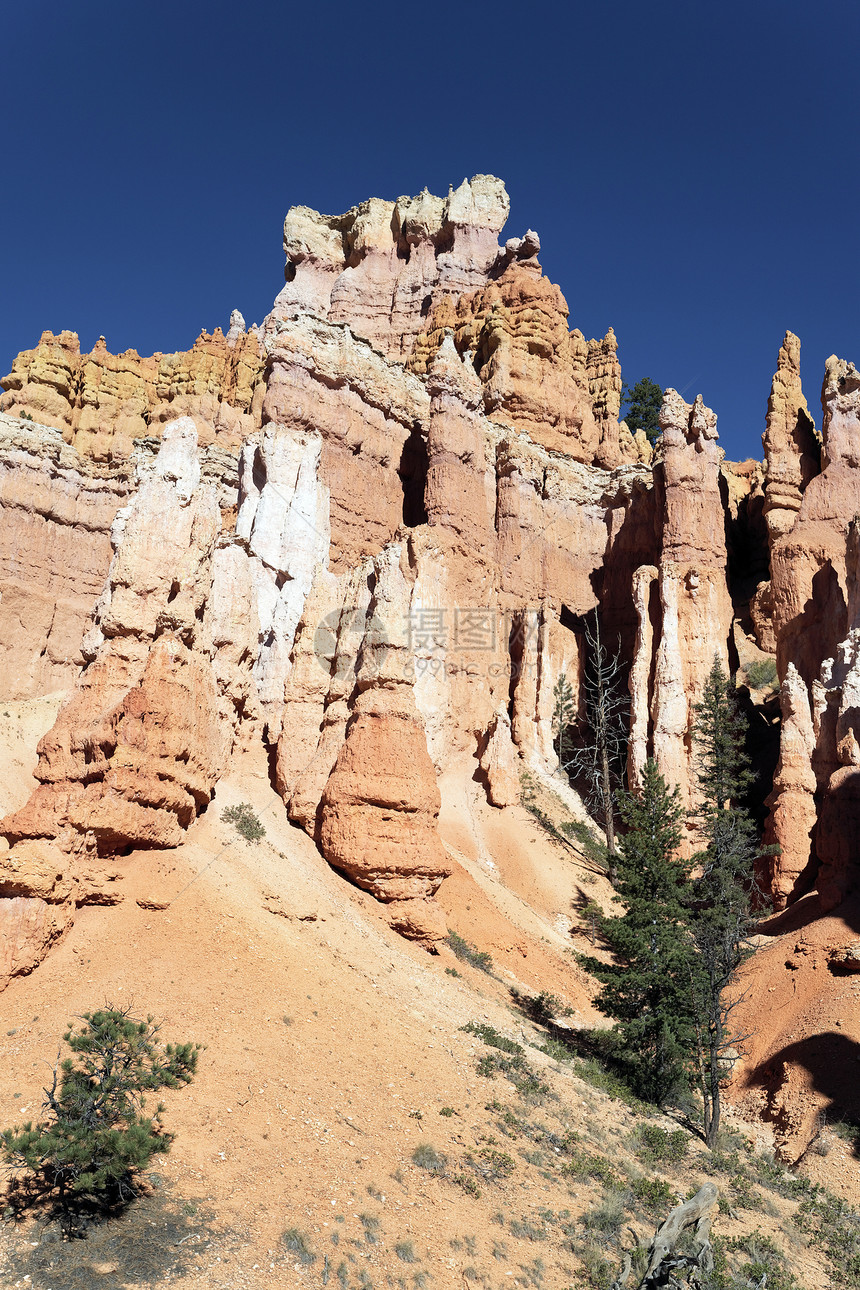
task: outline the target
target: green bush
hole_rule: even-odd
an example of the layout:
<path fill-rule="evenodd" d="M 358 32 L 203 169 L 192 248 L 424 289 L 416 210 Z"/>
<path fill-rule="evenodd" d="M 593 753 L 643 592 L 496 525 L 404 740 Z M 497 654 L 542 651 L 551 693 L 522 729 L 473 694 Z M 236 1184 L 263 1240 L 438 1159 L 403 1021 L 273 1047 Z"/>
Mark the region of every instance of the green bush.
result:
<path fill-rule="evenodd" d="M 599 1203 L 582 1215 L 580 1222 L 592 1235 L 601 1237 L 605 1241 L 615 1241 L 619 1235 L 627 1209 L 626 1200 L 623 1191 L 614 1188 L 606 1192 Z"/>
<path fill-rule="evenodd" d="M 233 824 L 237 831 L 245 840 L 247 844 L 259 842 L 265 835 L 266 831 L 250 804 L 246 803 L 241 803 L 223 810 L 221 817 L 222 821 Z"/>
<path fill-rule="evenodd" d="M 154 1154 L 167 1152 L 174 1138 L 161 1125 L 162 1104 L 147 1113 L 145 1094 L 167 1087 L 176 1088 L 191 1081 L 198 1063 L 199 1044 L 161 1045 L 158 1026 L 150 1015 L 144 1022 L 108 1004 L 102 1009 L 82 1016 L 78 1032 L 72 1022 L 63 1039 L 75 1056 L 64 1059 L 54 1071 L 53 1085 L 46 1093 L 47 1119 L 36 1124 L 30 1123 L 0 1133 L 0 1150 L 14 1171 L 25 1171 L 34 1185 L 43 1192 L 54 1193 L 68 1221 L 75 1203 L 85 1197 L 104 1208 L 123 1207 L 136 1196 L 135 1175 L 146 1168 Z"/>
<path fill-rule="evenodd" d="M 778 677 L 776 661 L 770 657 L 765 659 L 757 660 L 747 666 L 746 671 L 747 683 L 751 689 L 759 689 L 767 687 L 776 687 Z"/>
<path fill-rule="evenodd" d="M 562 1166 L 561 1173 L 565 1176 L 583 1179 L 591 1178 L 601 1182 L 607 1186 L 613 1186 L 618 1180 L 616 1172 L 605 1158 L 588 1152 L 574 1145 L 569 1148 L 569 1157 Z"/>
<path fill-rule="evenodd" d="M 482 1040 L 486 1044 L 508 1054 L 524 1054 L 524 1049 L 522 1045 L 504 1036 L 489 1024 L 470 1022 L 461 1028 L 463 1032 L 474 1035 Z"/>
<path fill-rule="evenodd" d="M 633 1200 L 642 1206 L 650 1216 L 664 1215 L 671 1209 L 674 1201 L 674 1194 L 672 1188 L 668 1182 L 661 1178 L 640 1177 L 633 1181 L 630 1189 Z"/>
<path fill-rule="evenodd" d="M 644 1123 L 637 1126 L 634 1136 L 636 1157 L 644 1163 L 650 1165 L 678 1163 L 686 1157 L 689 1144 L 688 1135 L 682 1130 L 668 1131 L 654 1124 Z"/>
<path fill-rule="evenodd" d="M 478 950 L 455 932 L 449 931 L 447 942 L 457 958 L 486 973 L 491 973 L 493 965 L 491 956 L 486 952 Z"/>

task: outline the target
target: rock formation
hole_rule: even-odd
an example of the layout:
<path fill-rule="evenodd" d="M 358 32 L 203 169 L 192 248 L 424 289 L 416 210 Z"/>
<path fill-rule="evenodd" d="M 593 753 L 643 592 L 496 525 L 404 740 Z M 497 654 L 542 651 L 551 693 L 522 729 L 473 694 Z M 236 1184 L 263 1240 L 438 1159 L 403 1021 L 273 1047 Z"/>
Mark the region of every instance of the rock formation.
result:
<path fill-rule="evenodd" d="M 499 812 L 517 803 L 521 771 L 555 773 L 554 685 L 564 673 L 578 706 L 586 616 L 598 611 L 603 635 L 630 668 L 630 783 L 651 754 L 693 806 L 692 713 L 716 654 L 727 666 L 754 587 L 764 576 L 765 524 L 772 570 L 749 609 L 760 642 L 778 654 L 783 742 L 769 803 L 769 836 L 783 851 L 766 863 L 777 904 L 815 883 L 830 904 L 852 885 L 860 823 L 860 659 L 856 539 L 847 540 L 857 494 L 857 372 L 832 358 L 825 379 L 824 467 L 799 382 L 799 341 L 786 335 L 768 407 L 764 488 L 758 463 L 722 467 L 714 413 L 667 390 L 657 455 L 619 419 L 622 383 L 615 332 L 591 341 L 569 325 L 566 299 L 542 272 L 535 232 L 498 244 L 509 202 L 501 181 L 478 175 L 447 196 L 370 200 L 335 218 L 295 206 L 285 219 L 286 282 L 266 320 L 251 332 L 235 310 L 227 333 L 203 334 L 186 354 L 110 355 L 103 341 L 83 356 L 74 333 L 49 334 L 14 361 L 0 412 L 0 622 L 5 693 L 12 697 L 69 689 L 53 729 L 40 742 L 34 795 L 2 823 L 11 846 L 0 873 L 0 914 L 11 931 L 5 974 L 28 970 L 71 923 L 76 906 L 103 890 L 98 860 L 134 848 L 175 846 L 210 800 L 235 757 L 266 757 L 289 819 L 309 833 L 333 868 L 385 904 L 390 926 L 432 948 L 446 933 L 435 892 L 452 867 L 437 827 L 446 783 L 476 782 Z M 752 548 L 755 568 L 737 571 Z"/>
<path fill-rule="evenodd" d="M 60 429 L 66 442 L 74 445 L 82 455 L 101 461 L 114 461 L 130 456 L 136 439 L 159 433 L 164 424 L 185 414 L 194 416 L 201 443 L 209 444 L 217 437 L 224 446 L 236 450 L 246 435 L 259 424 L 263 392 L 261 347 L 256 331 L 246 334 L 241 314 L 234 310 L 227 338 L 218 327 L 212 335 L 202 332 L 190 351 L 141 357 L 134 349 L 115 356 L 108 351 L 103 336 L 89 354 L 81 354 L 78 336 L 75 332 L 43 333 L 37 347 L 18 355 L 9 374 L 0 383 L 5 392 L 0 399 L 0 409 L 16 417 L 25 415 L 42 424 Z"/>
<path fill-rule="evenodd" d="M 284 223 L 285 285 L 275 301 L 274 316 L 282 320 L 303 313 L 349 325 L 351 330 L 390 358 L 402 360 L 408 356 L 414 339 L 435 300 L 445 296 L 457 296 L 484 283 L 500 254 L 497 238 L 509 214 L 509 200 L 503 182 L 491 176 L 477 175 L 441 200 L 425 191 L 414 198 L 402 197 L 395 202 L 372 199 L 336 217 L 324 216 L 306 207 L 292 207 Z"/>
<path fill-rule="evenodd" d="M 667 781 L 679 786 L 685 807 L 694 805 L 694 777 L 691 765 L 694 708 L 716 656 L 728 671 L 728 642 L 732 624 L 732 607 L 727 585 L 723 505 L 720 492 L 720 452 L 717 445 L 716 417 L 699 398 L 690 406 L 673 389 L 668 389 L 660 412 L 661 441 L 655 477 L 662 504 L 662 548 L 656 569 L 645 564 L 635 572 L 633 586 L 638 621 L 637 642 L 630 675 L 633 714 L 629 766 L 630 781 L 635 784 L 647 754 L 655 757 Z M 652 604 L 653 586 L 660 602 Z"/>
<path fill-rule="evenodd" d="M 827 360 L 822 396 L 822 473 L 812 475 L 802 462 L 812 454 L 804 438 L 783 449 L 796 455 L 794 470 L 783 469 L 804 488 L 796 513 L 784 506 L 778 524 L 771 529 L 771 578 L 767 600 L 782 686 L 783 723 L 779 766 L 772 793 L 766 839 L 782 851 L 770 865 L 772 897 L 779 906 L 816 885 L 827 907 L 833 907 L 857 880 L 852 839 L 857 814 L 854 761 L 854 633 L 859 624 L 856 587 L 857 543 L 855 522 L 860 461 L 860 381 L 853 365 L 833 357 Z M 805 708 L 811 712 L 813 744 L 810 748 Z M 802 398 L 796 391 L 790 409 Z"/>

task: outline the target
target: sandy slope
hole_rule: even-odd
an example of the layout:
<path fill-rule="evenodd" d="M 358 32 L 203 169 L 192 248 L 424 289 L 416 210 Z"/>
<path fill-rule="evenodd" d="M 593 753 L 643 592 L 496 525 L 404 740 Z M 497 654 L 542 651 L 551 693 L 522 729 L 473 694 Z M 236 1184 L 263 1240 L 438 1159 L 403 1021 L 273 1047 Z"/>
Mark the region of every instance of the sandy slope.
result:
<path fill-rule="evenodd" d="M 0 1280 L 19 1287 L 199 1285 L 208 1287 L 541 1285 L 561 1288 L 576 1284 L 577 1264 L 561 1234 L 565 1223 L 601 1195 L 598 1183 L 558 1177 L 529 1136 L 574 1129 L 595 1149 L 619 1157 L 633 1123 L 632 1115 L 530 1047 L 528 1061 L 554 1091 L 539 1107 L 523 1108 L 506 1079 L 479 1077 L 475 1061 L 488 1049 L 460 1027 L 484 1019 L 520 1041 L 543 1042 L 528 1022 L 510 1008 L 509 984 L 553 991 L 586 1023 L 595 1021 L 585 977 L 572 960 L 572 904 L 581 890 L 607 902 L 610 893 L 588 866 L 545 837 L 525 811 L 494 812 L 463 779 L 445 786 L 442 836 L 460 867 L 439 892 L 451 927 L 493 956 L 495 976 L 477 972 L 445 953 L 433 957 L 391 932 L 377 903 L 332 872 L 305 834 L 291 826 L 260 765 L 248 765 L 219 786 L 216 798 L 175 852 L 137 852 L 122 860 L 124 901 L 116 907 L 85 908 L 67 938 L 31 976 L 14 981 L 0 997 L 0 1101 L 5 1125 L 36 1115 L 64 1027 L 71 1018 L 108 1000 L 162 1020 L 164 1036 L 205 1044 L 196 1082 L 166 1096 L 168 1125 L 177 1135 L 171 1154 L 154 1162 L 154 1189 L 112 1243 L 75 1242 L 72 1249 L 33 1244 L 33 1229 L 0 1228 Z M 452 1179 L 472 1175 L 463 1161 L 488 1150 L 511 1153 L 512 1175 L 481 1183 L 481 1196 L 472 1196 Z M 249 846 L 220 817 L 225 806 L 250 801 L 267 828 L 264 842 Z M 424 1141 L 449 1158 L 447 1179 L 416 1167 L 411 1154 Z M 304 1265 L 281 1238 L 292 1227 L 304 1232 L 315 1261 Z M 504 1107 L 533 1127 L 500 1137 Z M 820 1268 L 802 1252 L 809 1286 L 824 1285 Z M 688 1169 L 675 1186 L 682 1195 L 697 1171 Z"/>

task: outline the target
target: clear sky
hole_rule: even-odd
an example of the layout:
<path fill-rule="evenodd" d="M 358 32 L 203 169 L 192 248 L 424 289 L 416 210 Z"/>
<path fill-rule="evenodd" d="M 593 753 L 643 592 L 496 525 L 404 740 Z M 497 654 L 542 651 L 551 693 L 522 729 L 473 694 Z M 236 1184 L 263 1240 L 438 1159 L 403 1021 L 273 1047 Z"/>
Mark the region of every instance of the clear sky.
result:
<path fill-rule="evenodd" d="M 240 307 L 249 324 L 265 315 L 282 282 L 281 226 L 287 206 L 300 202 L 334 214 L 372 195 L 391 198 L 428 188 L 437 194 L 479 171 L 503 177 L 513 201 L 506 237 L 534 227 L 543 239 L 542 264 L 568 298 L 571 323 L 593 337 L 614 326 L 627 383 L 646 375 L 713 406 L 728 456 L 759 455 L 770 378 L 786 327 L 801 336 L 804 387 L 817 423 L 824 360 L 831 351 L 860 363 L 860 286 L 858 122 L 860 7 L 856 0 L 650 0 L 397 4 L 373 0 L 233 0 L 146 0 L 142 3 L 32 0 L 3 7 L 0 118 L 3 124 L 1 368 L 6 373 L 17 350 L 34 346 L 43 328 L 77 330 L 86 349 L 103 333 L 111 350 L 182 350 Z"/>

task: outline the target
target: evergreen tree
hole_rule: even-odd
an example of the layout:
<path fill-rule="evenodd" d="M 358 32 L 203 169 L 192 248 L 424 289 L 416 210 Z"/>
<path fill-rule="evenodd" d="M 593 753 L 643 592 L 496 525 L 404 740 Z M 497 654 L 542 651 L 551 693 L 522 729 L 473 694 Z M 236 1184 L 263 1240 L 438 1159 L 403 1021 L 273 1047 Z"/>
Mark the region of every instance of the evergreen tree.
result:
<path fill-rule="evenodd" d="M 662 388 L 646 376 L 631 387 L 623 385 L 623 396 L 628 408 L 623 416 L 632 433 L 639 429 L 644 431 L 649 441 L 653 445 L 661 433 L 658 421 L 659 412 L 662 405 L 664 392 Z"/>
<path fill-rule="evenodd" d="M 705 1135 L 709 1147 L 714 1147 L 719 1129 L 721 1108 L 721 1084 L 729 1070 L 729 1049 L 741 1042 L 730 1021 L 739 999 L 729 993 L 742 963 L 752 952 L 748 938 L 753 925 L 754 866 L 760 852 L 753 821 L 740 803 L 753 778 L 745 751 L 745 723 L 737 705 L 735 689 L 716 657 L 700 701 L 695 708 L 694 746 L 696 751 L 696 771 L 701 802 L 699 815 L 704 848 L 694 861 L 698 872 L 688 894 L 690 928 L 696 953 L 690 979 L 696 1026 L 696 1079 L 703 1098 Z"/>
<path fill-rule="evenodd" d="M 45 1090 L 46 1121 L 0 1132 L 0 1150 L 14 1169 L 28 1170 L 48 1192 L 56 1192 L 60 1208 L 70 1224 L 73 1204 L 84 1196 L 106 1206 L 122 1206 L 135 1196 L 133 1175 L 146 1167 L 154 1154 L 168 1151 L 173 1137 L 160 1126 L 161 1103 L 147 1115 L 145 1093 L 190 1082 L 196 1069 L 199 1046 L 188 1044 L 160 1046 L 159 1027 L 150 1016 L 145 1021 L 132 1019 L 129 1012 L 107 1007 L 85 1015 L 78 1033 L 71 1026 L 63 1038 L 76 1057 L 64 1059 L 54 1071 L 52 1088 Z"/>
<path fill-rule="evenodd" d="M 653 759 L 644 768 L 640 794 L 621 794 L 618 810 L 627 829 L 619 850 L 616 898 L 626 906 L 624 914 L 600 920 L 601 935 L 614 956 L 611 964 L 586 956 L 580 961 L 604 986 L 595 1003 L 604 1014 L 617 1020 L 613 1032 L 615 1056 L 627 1069 L 636 1090 L 647 1099 L 663 1105 L 682 1080 L 695 1041 L 690 1006 L 690 946 L 687 928 L 688 911 L 684 900 L 689 868 L 677 855 L 681 837 L 682 810 L 676 788 L 669 790 Z"/>

